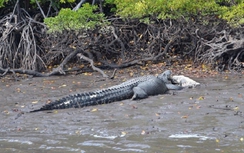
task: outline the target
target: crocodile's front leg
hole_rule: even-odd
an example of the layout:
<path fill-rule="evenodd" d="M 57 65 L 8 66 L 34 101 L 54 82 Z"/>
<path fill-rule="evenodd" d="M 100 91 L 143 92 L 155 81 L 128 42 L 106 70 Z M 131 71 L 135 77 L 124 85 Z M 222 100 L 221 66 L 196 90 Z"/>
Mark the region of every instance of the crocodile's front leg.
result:
<path fill-rule="evenodd" d="M 154 77 L 150 79 L 137 85 L 137 86 L 133 88 L 134 96 L 133 94 L 132 100 L 139 99 L 147 98 L 148 96 L 159 95 L 157 94 L 162 94 L 166 93 L 166 92 L 168 89 L 165 83 L 165 82 L 160 79 L 156 77 Z"/>

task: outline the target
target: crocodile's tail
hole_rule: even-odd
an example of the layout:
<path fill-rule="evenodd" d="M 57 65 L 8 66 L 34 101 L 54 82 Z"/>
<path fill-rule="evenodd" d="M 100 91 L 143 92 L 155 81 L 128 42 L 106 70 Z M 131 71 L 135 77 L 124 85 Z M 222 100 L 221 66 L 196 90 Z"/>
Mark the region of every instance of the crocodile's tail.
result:
<path fill-rule="evenodd" d="M 74 107 L 78 107 L 79 103 L 80 105 L 80 107 L 84 107 L 84 105 L 88 102 L 90 102 L 92 93 L 91 93 L 87 92 L 89 93 L 84 93 L 80 94 L 70 95 L 54 101 L 50 103 L 46 104 L 42 107 L 39 109 L 37 109 L 29 112 L 35 112 L 49 110 L 58 109 L 62 109 Z"/>
<path fill-rule="evenodd" d="M 112 88 L 114 89 L 109 88 L 92 92 L 88 92 L 79 94 L 71 95 L 68 96 L 52 102 L 45 105 L 39 109 L 33 110 L 29 112 L 36 112 L 41 111 L 58 109 L 75 108 L 80 108 L 82 107 L 95 105 L 109 103 L 116 101 L 122 100 L 124 99 L 131 98 L 133 94 L 133 91 L 129 88 L 131 87 L 124 88 L 126 87 L 119 87 L 118 85 L 118 88 Z"/>

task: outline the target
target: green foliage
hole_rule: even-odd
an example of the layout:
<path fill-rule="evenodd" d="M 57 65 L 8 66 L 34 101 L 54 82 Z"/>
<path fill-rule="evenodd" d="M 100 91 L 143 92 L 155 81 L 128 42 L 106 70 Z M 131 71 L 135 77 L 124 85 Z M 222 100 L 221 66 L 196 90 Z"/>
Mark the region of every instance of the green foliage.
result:
<path fill-rule="evenodd" d="M 244 0 L 108 0 L 106 1 L 114 2 L 116 6 L 117 10 L 117 15 L 118 15 L 124 18 L 147 18 L 151 16 L 155 16 L 159 19 L 165 19 L 169 18 L 171 19 L 175 19 L 183 17 L 187 18 L 193 16 L 197 16 L 216 15 L 226 20 L 233 25 L 238 23 L 239 24 L 243 24 L 244 8 L 243 9 L 244 4 Z"/>
<path fill-rule="evenodd" d="M 151 17 L 161 19 L 177 19 L 183 17 L 187 19 L 193 16 L 202 16 L 213 15 L 222 19 L 226 20 L 230 25 L 235 26 L 239 26 L 244 24 L 244 0 L 105 0 L 103 4 L 104 7 L 109 7 L 111 12 L 117 12 L 115 13 L 123 18 L 139 18 L 143 22 L 150 23 Z M 98 8 L 87 4 L 77 11 L 73 11 L 69 9 L 61 9 L 59 15 L 53 18 L 49 18 L 45 19 L 45 22 L 48 26 L 50 30 L 48 31 L 61 31 L 65 29 L 70 30 L 74 30 L 94 28 L 96 24 L 97 25 L 103 25 L 105 18 L 103 14 L 95 13 L 93 12 Z M 69 7 L 71 3 L 77 2 L 79 0 L 37 0 L 41 6 L 43 5 L 45 6 L 51 2 L 52 7 L 58 10 L 62 7 Z M 9 2 L 14 2 L 18 0 L 0 0 L 0 8 L 6 5 L 13 5 Z M 37 7 L 36 0 L 30 0 L 32 6 Z M 20 1 L 21 4 L 25 1 Z"/>
<path fill-rule="evenodd" d="M 60 0 L 61 3 L 67 3 L 65 2 L 72 3 L 73 3 L 77 0 Z"/>
<path fill-rule="evenodd" d="M 108 24 L 108 23 L 105 19 L 104 14 L 100 13 L 94 13 L 94 12 L 97 8 L 97 6 L 91 5 L 87 3 L 80 8 L 80 9 L 76 11 L 73 11 L 69 8 L 63 9 L 62 8 L 57 16 L 44 19 L 44 23 L 48 26 L 49 30 L 50 33 L 59 32 L 61 33 L 64 30 L 73 30 L 78 31 L 82 30 L 93 29 L 97 26 L 103 26 Z"/>
<path fill-rule="evenodd" d="M 9 1 L 7 0 L 0 0 L 0 8 L 3 7 L 4 7 L 4 3 L 7 3 Z"/>
<path fill-rule="evenodd" d="M 37 0 L 39 3 L 46 3 L 48 1 L 52 1 L 52 3 L 60 3 L 58 2 L 63 3 L 73 3 L 77 0 Z M 31 4 L 35 4 L 36 2 L 36 0 L 31 0 L 30 1 Z"/>
<path fill-rule="evenodd" d="M 57 8 L 60 9 L 63 3 L 64 6 L 66 3 L 73 3 L 77 0 L 30 0 L 30 4 L 36 8 L 37 7 L 36 2 L 36 1 L 41 5 L 46 5 L 44 4 L 49 5 L 50 3 L 53 8 Z"/>
<path fill-rule="evenodd" d="M 244 25 L 244 2 L 240 3 L 239 5 L 235 5 L 230 8 L 230 11 L 228 11 L 224 12 L 222 16 L 220 16 L 224 19 L 228 21 L 228 23 L 235 27 L 237 27 L 241 25 Z"/>
<path fill-rule="evenodd" d="M 154 14 L 159 16 L 157 17 L 162 19 L 171 18 L 178 18 L 182 16 L 197 15 L 199 12 L 203 15 L 211 14 L 211 13 L 219 11 L 219 5 L 214 2 L 216 1 L 212 0 L 170 0 L 172 1 L 166 0 L 122 0 L 115 0 L 116 5 L 118 9 L 117 14 L 123 17 L 131 17 L 140 18 L 146 16 L 148 16 Z"/>

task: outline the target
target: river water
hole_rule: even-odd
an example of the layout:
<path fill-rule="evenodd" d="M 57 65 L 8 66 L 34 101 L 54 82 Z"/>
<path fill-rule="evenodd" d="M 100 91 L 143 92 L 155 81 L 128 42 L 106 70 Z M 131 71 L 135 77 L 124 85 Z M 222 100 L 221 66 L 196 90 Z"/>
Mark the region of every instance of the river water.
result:
<path fill-rule="evenodd" d="M 153 96 L 139 101 L 125 100 L 108 104 L 76 109 L 72 108 L 63 110 L 47 111 L 32 113 L 26 113 L 29 111 L 40 107 L 50 100 L 54 100 L 73 93 L 83 92 L 106 87 L 120 83 L 127 78 L 119 78 L 112 80 L 101 81 L 98 74 L 94 74 L 93 76 L 75 75 L 44 78 L 40 78 L 26 79 L 18 82 L 6 79 L 2 79 L 0 85 L 0 152 L 3 153 L 41 153 L 66 153 L 70 152 L 79 153 L 99 153 L 103 152 L 110 153 L 120 152 L 181 153 L 210 153 L 217 152 L 221 153 L 238 152 L 244 152 L 244 79 L 239 76 L 227 77 L 223 76 L 208 78 L 192 78 L 201 83 L 201 86 L 193 89 L 184 89 L 180 91 L 169 92 L 168 94 Z"/>

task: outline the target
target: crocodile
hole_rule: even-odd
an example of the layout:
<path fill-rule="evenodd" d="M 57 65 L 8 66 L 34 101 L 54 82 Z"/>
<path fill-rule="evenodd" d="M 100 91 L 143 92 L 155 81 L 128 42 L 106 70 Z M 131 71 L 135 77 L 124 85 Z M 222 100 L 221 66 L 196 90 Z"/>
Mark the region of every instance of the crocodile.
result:
<path fill-rule="evenodd" d="M 148 97 L 149 95 L 162 94 L 166 92 L 168 90 L 179 90 L 183 88 L 179 85 L 173 83 L 176 83 L 174 79 L 172 78 L 170 70 L 166 70 L 166 71 L 160 74 L 156 77 L 152 75 L 143 76 L 134 78 L 117 85 L 103 89 L 98 90 L 91 92 L 86 92 L 78 94 L 70 95 L 54 101 L 50 103 L 46 104 L 39 109 L 33 110 L 29 112 L 36 112 L 41 111 L 58 109 L 75 108 L 79 108 L 83 107 L 88 106 L 111 103 L 111 102 L 123 100 L 131 98 L 134 100 L 136 99 L 140 99 Z M 144 90 L 144 93 L 141 91 Z"/>
<path fill-rule="evenodd" d="M 152 78 L 148 80 L 138 84 L 137 86 L 132 89 L 134 94 L 132 98 L 132 100 L 147 98 L 149 96 L 157 95 L 159 94 L 163 94 L 167 92 L 169 88 L 170 89 L 182 89 L 182 87 L 176 85 L 170 84 L 172 83 L 165 82 L 157 77 L 152 77 Z"/>

